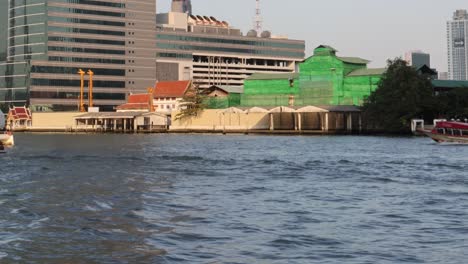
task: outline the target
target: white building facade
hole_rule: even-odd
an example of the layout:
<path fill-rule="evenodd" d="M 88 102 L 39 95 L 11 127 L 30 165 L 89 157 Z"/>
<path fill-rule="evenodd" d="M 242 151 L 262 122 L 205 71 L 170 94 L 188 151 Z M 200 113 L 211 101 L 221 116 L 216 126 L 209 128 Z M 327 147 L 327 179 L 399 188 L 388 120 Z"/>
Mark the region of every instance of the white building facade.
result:
<path fill-rule="evenodd" d="M 447 35 L 448 57 L 448 78 L 451 80 L 468 80 L 468 47 L 467 43 L 468 39 L 468 14 L 467 10 L 458 10 L 454 13 L 453 20 L 447 22 Z"/>

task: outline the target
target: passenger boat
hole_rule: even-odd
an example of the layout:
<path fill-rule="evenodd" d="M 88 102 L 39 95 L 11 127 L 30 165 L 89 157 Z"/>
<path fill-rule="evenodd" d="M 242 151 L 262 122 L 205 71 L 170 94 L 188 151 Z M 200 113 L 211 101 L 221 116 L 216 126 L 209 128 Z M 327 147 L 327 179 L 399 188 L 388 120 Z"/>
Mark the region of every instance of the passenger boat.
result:
<path fill-rule="evenodd" d="M 468 123 L 455 122 L 449 121 L 445 121 L 443 122 L 438 122 L 434 128 L 430 131 L 424 131 L 424 133 L 435 141 L 439 143 L 455 143 L 468 144 Z"/>
<path fill-rule="evenodd" d="M 8 131 L 6 132 L 0 132 L 0 145 L 5 146 L 13 146 L 14 144 L 14 137 L 12 133 Z"/>

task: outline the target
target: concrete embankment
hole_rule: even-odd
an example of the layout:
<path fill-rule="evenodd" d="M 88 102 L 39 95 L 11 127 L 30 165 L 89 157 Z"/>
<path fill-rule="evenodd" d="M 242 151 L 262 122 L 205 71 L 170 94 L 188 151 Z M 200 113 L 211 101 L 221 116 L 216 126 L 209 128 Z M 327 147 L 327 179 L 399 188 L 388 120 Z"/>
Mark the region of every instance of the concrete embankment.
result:
<path fill-rule="evenodd" d="M 83 114 L 78 112 L 56 113 L 33 113 L 32 127 L 22 128 L 18 130 L 29 132 L 58 132 L 62 133 L 66 132 L 77 133 L 85 132 L 94 133 L 102 133 L 106 132 L 117 133 L 205 133 L 228 134 L 277 134 L 300 135 L 343 134 L 360 134 L 362 130 L 361 123 L 360 113 L 345 113 L 341 112 L 337 113 L 330 112 L 322 113 L 295 113 L 281 112 L 277 113 L 259 112 L 251 113 L 237 112 L 227 112 L 222 110 L 211 109 L 205 110 L 195 117 L 186 118 L 181 120 L 176 119 L 174 113 L 171 119 L 170 125 L 160 126 L 152 126 L 140 127 L 129 125 L 131 122 L 122 122 L 114 126 L 104 121 L 100 121 L 96 120 L 90 121 L 89 125 L 77 124 L 76 118 Z M 127 124 L 126 129 L 121 128 L 123 124 Z"/>

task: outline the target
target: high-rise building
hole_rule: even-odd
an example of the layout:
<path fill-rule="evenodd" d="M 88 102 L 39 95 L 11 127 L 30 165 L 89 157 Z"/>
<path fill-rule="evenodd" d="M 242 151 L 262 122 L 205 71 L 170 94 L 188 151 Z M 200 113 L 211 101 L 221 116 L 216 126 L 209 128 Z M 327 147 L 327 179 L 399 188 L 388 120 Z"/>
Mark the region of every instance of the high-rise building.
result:
<path fill-rule="evenodd" d="M 6 26 L 2 26 L 8 24 L 8 1 L 0 1 L 0 61 L 5 61 L 6 59 L 7 45 L 8 34 L 8 30 Z"/>
<path fill-rule="evenodd" d="M 410 51 L 405 54 L 405 59 L 408 63 L 408 65 L 412 66 L 418 69 L 423 66 L 425 65 L 430 68 L 431 64 L 430 59 L 430 54 L 422 52 L 423 51 Z"/>
<path fill-rule="evenodd" d="M 468 47 L 467 43 L 468 39 L 468 12 L 465 10 L 457 10 L 453 16 L 453 20 L 447 22 L 447 35 L 448 57 L 448 65 L 449 79 L 454 80 L 468 80 Z"/>
<path fill-rule="evenodd" d="M 191 0 L 173 0 L 172 3 L 172 9 L 171 7 L 172 12 L 182 13 L 186 13 L 190 15 L 192 14 L 192 9 Z"/>
<path fill-rule="evenodd" d="M 111 0 L 89 1 L 63 0 L 16 0 L 14 1 L 2 1 L 0 12 L 7 10 L 9 23 L 0 23 L 0 29 L 8 31 L 7 62 L 0 62 L 0 104 L 28 104 L 36 111 L 52 111 L 77 110 L 80 92 L 80 76 L 76 73 L 80 69 L 94 71 L 94 104 L 104 110 L 111 110 L 117 105 L 124 103 L 127 93 L 142 91 L 154 85 L 156 72 L 155 51 L 155 30 L 156 0 L 137 0 L 119 1 Z M 86 86 L 90 76 L 86 76 Z"/>

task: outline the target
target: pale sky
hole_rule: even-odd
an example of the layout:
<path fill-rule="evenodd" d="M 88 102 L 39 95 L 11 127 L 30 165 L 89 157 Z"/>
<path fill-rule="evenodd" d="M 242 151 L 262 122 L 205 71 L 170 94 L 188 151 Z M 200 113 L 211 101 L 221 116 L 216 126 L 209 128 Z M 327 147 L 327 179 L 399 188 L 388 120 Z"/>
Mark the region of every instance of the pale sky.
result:
<path fill-rule="evenodd" d="M 314 0 L 261 0 L 264 25 L 264 29 L 268 29 L 275 35 L 284 35 L 294 39 L 301 39 L 306 41 L 306 56 L 312 55 L 313 48 L 321 44 L 331 45 L 336 48 L 341 56 L 355 56 L 364 58 L 372 61 L 369 67 L 385 67 L 387 59 L 403 56 L 406 51 L 415 50 L 421 50 L 431 54 L 432 67 L 436 67 L 440 71 L 447 71 L 446 44 L 446 21 L 450 19 L 456 9 L 468 9 L 468 0 Z M 255 8 L 255 0 L 192 0 L 194 14 L 214 16 L 221 20 L 226 20 L 233 26 L 241 29 L 245 33 L 253 27 L 253 20 Z M 168 12 L 171 0 L 157 0 L 158 6 L 158 12 Z"/>

